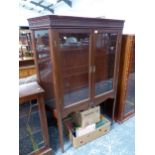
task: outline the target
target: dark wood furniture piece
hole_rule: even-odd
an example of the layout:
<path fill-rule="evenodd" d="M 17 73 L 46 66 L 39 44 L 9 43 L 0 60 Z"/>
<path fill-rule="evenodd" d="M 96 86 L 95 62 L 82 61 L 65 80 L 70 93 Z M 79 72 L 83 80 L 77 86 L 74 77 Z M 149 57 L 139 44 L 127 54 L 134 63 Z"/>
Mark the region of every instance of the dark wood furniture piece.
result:
<path fill-rule="evenodd" d="M 31 66 L 34 65 L 34 58 L 30 57 L 31 58 L 27 57 L 28 58 L 24 57 L 26 58 L 19 58 L 19 67 Z"/>
<path fill-rule="evenodd" d="M 19 28 L 19 78 L 23 78 L 31 75 L 36 74 L 35 66 L 34 61 L 34 59 L 32 51 L 32 47 L 31 34 L 31 30 L 30 32 L 29 27 L 24 26 L 23 28 L 23 26 Z"/>
<path fill-rule="evenodd" d="M 34 58 L 30 58 L 32 59 L 26 59 L 22 60 L 24 59 L 20 60 L 19 61 L 19 78 L 22 78 L 36 74 L 36 68 L 34 62 Z"/>
<path fill-rule="evenodd" d="M 120 48 L 122 31 L 124 23 L 124 20 L 117 20 L 93 18 L 70 17 L 66 16 L 60 16 L 48 15 L 50 16 L 45 16 L 28 19 L 30 28 L 32 31 L 32 43 L 35 56 L 35 65 L 36 63 L 38 81 L 45 90 L 45 101 L 47 105 L 53 108 L 57 118 L 59 133 L 60 144 L 63 152 L 64 151 L 63 144 L 63 139 L 62 120 L 69 114 L 73 112 L 87 109 L 94 106 L 98 105 L 107 99 L 110 98 L 114 99 L 112 117 L 114 120 L 114 114 L 119 67 Z"/>
<path fill-rule="evenodd" d="M 28 26 L 20 26 L 19 29 L 19 56 L 20 58 L 27 57 L 33 57 L 32 48 L 31 33 L 31 31 L 30 31 Z"/>
<path fill-rule="evenodd" d="M 122 47 L 120 61 L 120 68 L 119 77 L 117 98 L 116 107 L 115 117 L 117 121 L 121 123 L 125 121 L 127 119 L 134 115 L 135 111 L 135 35 L 128 34 L 122 36 Z"/>
<path fill-rule="evenodd" d="M 36 73 L 35 65 L 33 65 L 31 66 L 20 67 L 19 70 L 19 78 L 23 78 L 33 75 L 37 74 Z"/>
<path fill-rule="evenodd" d="M 20 142 L 21 144 L 23 139 L 24 140 L 27 142 L 28 145 L 28 138 L 27 140 L 28 135 L 30 135 L 30 139 L 29 137 L 31 144 L 29 145 L 33 145 L 34 147 L 38 144 L 34 143 L 35 142 L 34 137 L 37 136 L 38 138 L 38 132 L 40 137 L 40 135 L 42 135 L 42 139 L 38 142 L 40 143 L 36 151 L 31 152 L 27 152 L 26 154 L 28 153 L 32 155 L 51 155 L 52 151 L 53 150 L 49 147 L 49 143 L 48 130 L 46 116 L 44 104 L 44 99 L 43 94 L 44 96 L 44 91 L 37 82 L 30 82 L 32 83 L 23 84 L 19 86 L 19 94 L 20 112 L 21 112 L 20 115 L 19 120 L 20 118 L 20 128 L 22 129 L 20 135 Z M 31 102 L 29 107 L 29 101 L 33 100 L 37 100 L 37 103 L 33 104 Z M 40 121 L 36 119 L 40 117 Z M 39 127 L 41 124 L 41 130 Z M 40 123 L 40 124 L 38 123 L 39 121 Z M 38 117 L 37 115 L 38 113 Z"/>

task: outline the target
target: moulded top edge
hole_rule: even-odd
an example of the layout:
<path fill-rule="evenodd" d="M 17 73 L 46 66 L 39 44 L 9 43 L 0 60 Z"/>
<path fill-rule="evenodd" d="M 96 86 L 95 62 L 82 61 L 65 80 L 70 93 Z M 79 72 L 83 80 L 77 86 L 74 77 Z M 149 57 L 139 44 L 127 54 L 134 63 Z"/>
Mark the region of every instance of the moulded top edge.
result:
<path fill-rule="evenodd" d="M 49 15 L 45 15 L 47 16 L 42 16 L 28 19 L 30 29 L 47 28 L 61 28 L 59 27 L 63 28 L 68 27 L 76 28 L 74 27 L 87 28 L 93 28 L 98 27 L 107 28 L 105 27 L 112 28 L 118 28 L 122 29 L 124 24 L 124 20 L 119 20 L 96 18 L 77 17 L 67 16 L 63 16 Z"/>
<path fill-rule="evenodd" d="M 46 19 L 51 20 L 62 20 L 66 19 L 70 20 L 68 19 L 73 20 L 86 20 L 101 21 L 110 21 L 119 22 L 123 22 L 123 24 L 125 20 L 113 19 L 105 18 L 95 17 L 97 18 L 93 17 L 86 17 L 72 16 L 67 16 L 53 15 L 44 15 L 46 16 L 42 16 L 30 18 L 28 19 L 29 23 L 30 21 L 43 20 L 45 19 L 48 20 Z"/>

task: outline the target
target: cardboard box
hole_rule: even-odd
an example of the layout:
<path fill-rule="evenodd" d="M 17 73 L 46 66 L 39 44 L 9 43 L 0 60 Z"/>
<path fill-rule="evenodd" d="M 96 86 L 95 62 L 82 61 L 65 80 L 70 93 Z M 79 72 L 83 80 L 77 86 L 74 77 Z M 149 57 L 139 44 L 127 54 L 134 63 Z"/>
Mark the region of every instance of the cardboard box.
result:
<path fill-rule="evenodd" d="M 76 147 L 82 146 L 82 145 L 87 143 L 105 134 L 110 131 L 111 122 L 107 119 L 104 117 L 105 123 L 101 126 L 97 128 L 96 129 L 96 130 L 84 135 L 77 137 L 74 136 L 71 129 L 67 128 L 69 129 L 69 138 L 71 141 L 73 145 L 73 147 L 78 148 Z"/>
<path fill-rule="evenodd" d="M 98 106 L 93 108 L 80 112 L 79 112 L 75 114 L 74 113 L 73 119 L 76 124 L 81 127 L 85 127 L 92 124 L 97 122 L 100 121 L 100 106 Z"/>

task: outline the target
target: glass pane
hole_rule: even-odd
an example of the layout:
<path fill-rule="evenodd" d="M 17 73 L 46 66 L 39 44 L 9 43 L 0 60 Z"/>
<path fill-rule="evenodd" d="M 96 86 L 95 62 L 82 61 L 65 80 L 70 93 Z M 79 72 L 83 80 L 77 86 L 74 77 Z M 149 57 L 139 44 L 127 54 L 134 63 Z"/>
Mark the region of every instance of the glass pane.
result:
<path fill-rule="evenodd" d="M 35 39 L 36 47 L 37 55 L 38 59 L 45 58 L 49 58 L 49 45 L 48 34 L 48 30 L 37 30 L 39 31 L 35 31 Z"/>
<path fill-rule="evenodd" d="M 96 39 L 95 63 L 96 70 L 95 73 L 95 94 L 98 95 L 99 95 L 113 89 L 113 79 L 115 60 L 115 56 L 117 37 L 117 33 L 108 33 L 104 32 L 106 33 L 101 33 L 97 34 Z"/>
<path fill-rule="evenodd" d="M 64 106 L 89 98 L 89 71 L 88 73 L 89 67 L 89 34 L 85 33 L 80 34 L 70 33 L 60 33 L 59 36 L 59 43 L 60 41 L 59 47 L 60 61 L 63 83 L 64 102 Z"/>
<path fill-rule="evenodd" d="M 52 68 L 51 56 L 50 54 L 49 45 L 48 30 L 37 30 L 39 31 L 35 31 L 35 39 L 36 47 L 37 59 L 39 71 L 40 78 L 42 87 L 44 88 L 45 92 L 45 100 L 46 104 L 48 104 L 53 107 L 54 105 L 54 98 L 53 85 Z"/>
<path fill-rule="evenodd" d="M 135 108 L 135 48 L 134 44 L 133 44 L 131 52 L 132 52 L 131 55 L 131 59 L 129 67 L 130 66 L 129 70 L 130 68 L 130 71 L 128 79 L 127 91 L 125 103 L 125 113 L 127 114 L 129 112 L 133 111 Z"/>
<path fill-rule="evenodd" d="M 40 122 L 39 112 L 38 109 L 37 104 L 36 102 L 32 103 L 28 103 L 30 102 L 23 104 L 19 106 L 19 151 L 20 153 L 18 154 L 23 155 L 28 154 L 39 149 L 45 145 L 43 138 L 42 133 Z"/>
<path fill-rule="evenodd" d="M 38 65 L 39 71 L 40 76 L 41 84 L 45 91 L 45 99 L 46 105 L 47 103 L 50 107 L 54 107 L 55 100 L 54 99 L 54 90 L 53 86 L 54 88 L 52 73 L 52 67 L 51 60 L 47 60 L 47 61 L 39 63 Z"/>

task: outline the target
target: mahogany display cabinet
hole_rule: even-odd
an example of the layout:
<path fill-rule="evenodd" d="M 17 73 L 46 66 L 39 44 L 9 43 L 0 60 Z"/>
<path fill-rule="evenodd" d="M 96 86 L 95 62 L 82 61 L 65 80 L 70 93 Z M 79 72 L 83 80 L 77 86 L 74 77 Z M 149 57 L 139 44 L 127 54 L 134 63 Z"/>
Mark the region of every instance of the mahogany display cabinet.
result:
<path fill-rule="evenodd" d="M 116 20 L 96 18 L 73 17 L 63 16 L 48 15 L 45 16 L 28 19 L 30 29 L 32 30 L 32 42 L 35 55 L 35 62 L 37 70 L 37 77 L 40 84 L 45 90 L 45 101 L 47 105 L 54 109 L 58 124 L 60 144 L 63 152 L 63 139 L 62 120 L 69 114 L 77 111 L 84 110 L 97 105 L 110 98 L 114 100 L 111 119 L 114 119 L 114 113 L 116 97 L 118 76 L 121 39 L 124 22 L 123 20 Z"/>
<path fill-rule="evenodd" d="M 117 99 L 116 106 L 115 118 L 118 122 L 122 123 L 123 122 L 127 119 L 133 116 L 135 112 L 135 35 L 124 34 L 122 37 L 122 44 L 120 62 L 120 66 L 119 79 L 120 79 L 118 83 Z"/>

